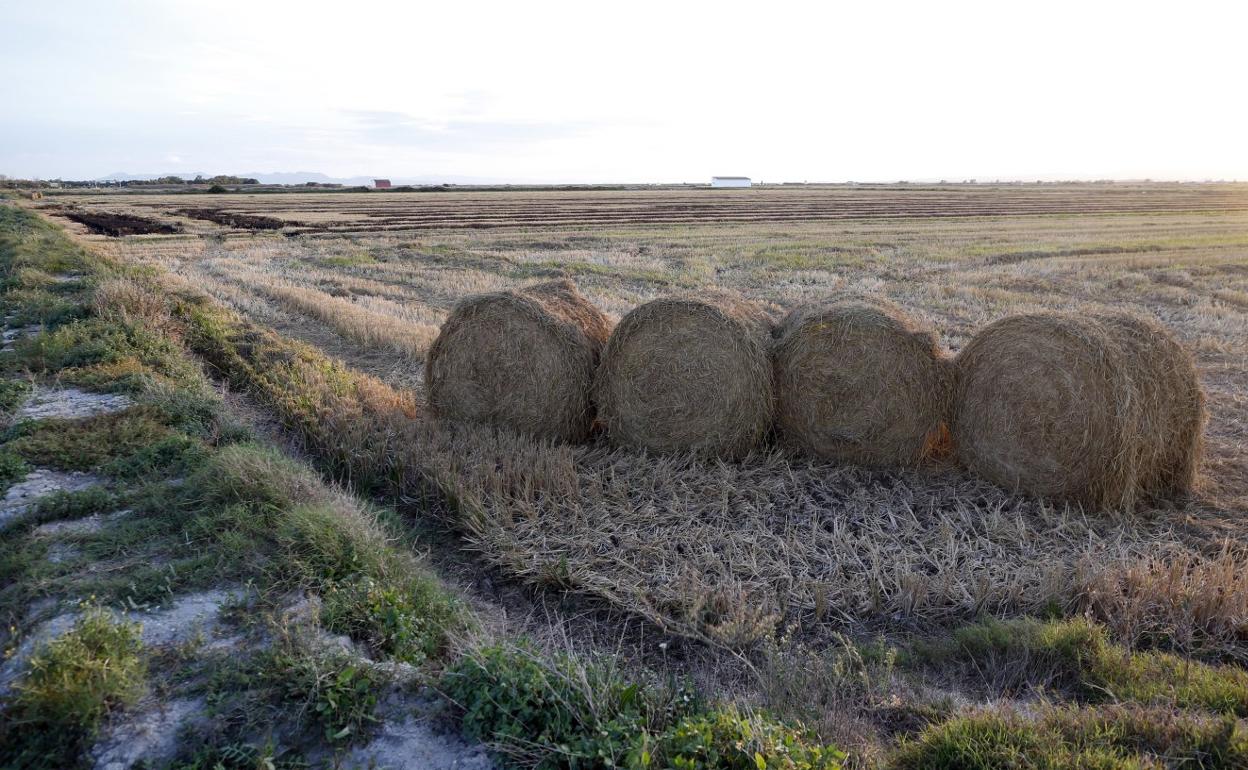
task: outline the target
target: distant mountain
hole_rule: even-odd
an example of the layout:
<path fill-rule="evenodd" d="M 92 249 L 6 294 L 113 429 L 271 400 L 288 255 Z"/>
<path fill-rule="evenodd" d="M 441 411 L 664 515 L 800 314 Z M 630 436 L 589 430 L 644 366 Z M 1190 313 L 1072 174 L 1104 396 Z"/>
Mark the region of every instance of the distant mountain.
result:
<path fill-rule="evenodd" d="M 325 184 L 341 184 L 350 186 L 371 185 L 375 177 L 367 177 L 361 176 L 345 178 L 335 178 L 319 172 L 296 171 L 298 172 L 250 172 L 239 175 L 256 179 L 263 184 L 298 185 L 314 182 Z"/>

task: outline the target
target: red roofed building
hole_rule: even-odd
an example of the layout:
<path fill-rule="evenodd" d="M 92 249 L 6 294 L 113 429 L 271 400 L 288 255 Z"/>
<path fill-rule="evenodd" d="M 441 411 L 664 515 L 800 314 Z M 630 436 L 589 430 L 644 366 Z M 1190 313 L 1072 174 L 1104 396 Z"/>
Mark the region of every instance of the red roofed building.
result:
<path fill-rule="evenodd" d="M 392 186 L 391 181 L 387 179 L 374 179 L 374 185 L 375 189 L 390 189 Z"/>

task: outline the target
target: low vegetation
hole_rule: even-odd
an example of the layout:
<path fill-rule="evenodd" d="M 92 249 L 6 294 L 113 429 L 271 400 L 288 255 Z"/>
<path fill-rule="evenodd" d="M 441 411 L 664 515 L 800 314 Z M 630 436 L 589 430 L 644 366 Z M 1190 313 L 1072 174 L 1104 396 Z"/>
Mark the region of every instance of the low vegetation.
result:
<path fill-rule="evenodd" d="M 1126 702 L 1175 706 L 1182 709 L 1200 709 L 1239 718 L 1248 717 L 1248 673 L 1241 667 L 1205 664 L 1162 651 L 1131 651 L 1110 641 L 1104 627 L 1082 618 L 1045 622 L 1025 618 L 1009 621 L 987 621 L 955 629 L 939 641 L 916 644 L 910 660 L 927 666 L 958 667 L 966 679 L 983 678 L 983 684 L 996 694 L 1018 692 L 1021 688 L 1050 690 L 1082 702 Z"/>
<path fill-rule="evenodd" d="M 7 767 L 70 767 L 76 765 L 104 719 L 114 711 L 133 705 L 145 688 L 145 667 L 137 624 L 121 621 L 99 606 L 86 606 L 74 626 L 61 636 L 39 646 L 28 661 L 28 672 L 16 686 L 16 691 L 4 709 L 4 719 L 0 727 L 0 745 Z"/>
<path fill-rule="evenodd" d="M 497 646 L 479 650 L 444 676 L 444 690 L 463 710 L 465 732 L 496 747 L 519 765 L 546 769 L 561 768 L 619 767 L 640 770 L 644 768 L 728 768 L 734 770 L 832 770 L 840 767 L 845 754 L 823 745 L 816 736 L 800 728 L 785 727 L 761 715 L 746 715 L 731 707 L 711 708 L 689 690 L 676 686 L 661 687 L 627 682 L 605 662 L 584 663 L 564 657 L 548 663 L 528 649 Z"/>

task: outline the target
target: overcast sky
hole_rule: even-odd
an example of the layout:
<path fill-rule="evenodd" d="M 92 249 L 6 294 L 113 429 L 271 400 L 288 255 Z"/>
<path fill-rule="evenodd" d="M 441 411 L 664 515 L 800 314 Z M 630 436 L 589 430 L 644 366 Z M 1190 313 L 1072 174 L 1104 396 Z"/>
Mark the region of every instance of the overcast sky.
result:
<path fill-rule="evenodd" d="M 703 181 L 712 175 L 746 175 L 766 181 L 872 181 L 981 178 L 1248 178 L 1248 13 L 1241 2 L 813 2 L 474 2 L 357 2 L 0 0 L 0 174 L 88 179 L 112 173 L 320 171 L 335 176 L 455 176 L 517 181 Z"/>

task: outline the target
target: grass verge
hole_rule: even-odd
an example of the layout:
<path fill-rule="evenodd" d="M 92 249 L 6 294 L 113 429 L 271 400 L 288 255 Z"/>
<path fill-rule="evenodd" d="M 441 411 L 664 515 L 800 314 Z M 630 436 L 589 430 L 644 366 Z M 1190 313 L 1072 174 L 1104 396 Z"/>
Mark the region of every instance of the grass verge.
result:
<path fill-rule="evenodd" d="M 415 415 L 414 403 L 265 330 L 245 328 L 201 298 L 168 295 L 141 271 L 94 258 L 28 214 L 0 205 L 0 273 L 6 282 L 0 300 L 20 318 L 39 318 L 46 331 L 21 343 L 2 364 L 3 373 L 39 383 L 58 381 L 100 392 L 126 393 L 136 404 L 125 411 L 83 420 L 18 424 L 4 438 L 0 454 L 11 458 L 12 476 L 33 465 L 107 474 L 106 487 L 46 499 L 0 532 L 0 609 L 19 623 L 35 598 L 94 593 L 104 601 L 134 607 L 160 602 L 186 590 L 242 582 L 258 589 L 259 612 L 277 611 L 283 597 L 304 593 L 321 597 L 314 621 L 325 631 L 349 636 L 378 658 L 411 663 L 439 679 L 461 707 L 465 730 L 496 747 L 508 766 L 528 766 L 536 755 L 548 767 L 662 767 L 839 768 L 841 755 L 804 729 L 726 706 L 705 705 L 686 691 L 631 682 L 618 671 L 564 656 L 504 653 L 523 646 L 472 641 L 473 620 L 463 605 L 405 546 L 411 536 L 393 515 L 362 502 L 271 447 L 253 443 L 229 416 L 183 345 L 201 353 L 220 373 L 262 397 L 298 430 L 336 476 L 362 490 L 409 488 L 403 470 L 377 459 L 404 447 L 405 435 L 379 436 L 395 413 Z M 317 733 L 321 745 L 335 749 L 367 735 L 386 676 L 370 664 L 291 641 L 271 627 L 262 648 L 201 670 L 182 685 L 209 698 L 219 728 L 186 745 L 179 762 L 188 767 L 243 761 L 298 762 L 287 733 L 256 743 L 257 714 L 284 715 Z M 123 655 L 107 646 L 102 614 L 91 614 L 86 635 L 114 666 L 112 685 L 58 696 L 33 666 L 23 674 L 18 691 L 42 694 L 6 704 L 5 719 L 26 729 L 0 735 L 0 752 L 46 750 L 61 730 L 81 724 L 83 739 L 57 756 L 63 767 L 80 763 L 92 732 L 143 689 L 145 652 L 134 645 Z M 123 508 L 130 512 L 116 524 L 75 537 L 81 561 L 50 565 L 37 525 Z M 72 632 L 42 652 L 52 671 L 92 671 L 93 656 L 81 636 Z M 547 725 L 530 741 L 512 740 L 526 718 Z M 82 570 L 89 563 L 110 565 L 107 571 Z M 509 704 L 493 711 L 486 705 L 501 698 Z M 133 634 L 130 626 L 116 623 L 116 634 Z M 54 313 L 42 291 L 59 299 Z M 73 701 L 83 712 L 53 706 Z"/>

